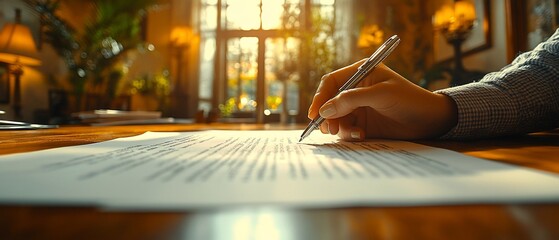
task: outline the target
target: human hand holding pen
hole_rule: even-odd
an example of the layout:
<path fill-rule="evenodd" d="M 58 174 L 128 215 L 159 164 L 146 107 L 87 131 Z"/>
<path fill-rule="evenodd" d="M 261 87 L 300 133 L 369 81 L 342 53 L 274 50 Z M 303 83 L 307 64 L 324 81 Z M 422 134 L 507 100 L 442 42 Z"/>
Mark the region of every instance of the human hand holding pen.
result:
<path fill-rule="evenodd" d="M 349 89 L 355 88 L 358 84 L 368 76 L 372 70 L 392 53 L 394 49 L 399 45 L 400 39 L 396 34 L 386 40 L 378 49 L 357 68 L 356 72 L 351 75 L 340 87 L 336 95 L 340 93 Z M 311 120 L 311 121 L 304 130 L 300 138 L 299 143 L 308 136 L 323 123 L 326 119 L 321 116 L 318 116 Z"/>
<path fill-rule="evenodd" d="M 338 90 L 366 59 L 328 74 L 323 77 L 309 109 L 308 116 L 312 120 L 319 114 L 326 119 L 320 126 L 321 133 L 338 134 L 343 140 L 358 141 L 368 138 L 413 139 L 433 138 L 443 135 L 456 125 L 458 115 L 454 101 L 450 97 L 426 90 L 409 81 L 383 64 L 379 65 L 355 88 L 344 91 L 338 94 Z"/>

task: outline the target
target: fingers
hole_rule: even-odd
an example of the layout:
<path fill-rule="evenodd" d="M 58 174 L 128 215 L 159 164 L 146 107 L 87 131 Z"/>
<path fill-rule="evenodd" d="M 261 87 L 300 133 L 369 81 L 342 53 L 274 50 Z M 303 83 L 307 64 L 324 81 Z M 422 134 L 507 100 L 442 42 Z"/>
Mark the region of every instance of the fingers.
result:
<path fill-rule="evenodd" d="M 311 119 L 315 118 L 318 114 L 318 109 L 327 101 L 333 97 L 337 94 L 339 88 L 356 72 L 358 67 L 362 64 L 364 59 L 353 64 L 330 73 L 323 76 L 319 85 L 316 93 L 314 96 L 308 112 L 308 117 Z"/>
<path fill-rule="evenodd" d="M 339 119 L 330 119 L 323 122 L 320 127 L 321 132 L 325 134 L 329 133 L 333 135 L 338 135 L 342 139 L 348 141 L 361 141 L 365 139 L 365 129 L 358 127 L 359 126 L 365 126 L 364 124 L 365 118 L 359 114 L 351 114 Z"/>
<path fill-rule="evenodd" d="M 361 118 L 353 114 L 351 114 L 347 116 L 343 118 L 339 119 L 339 132 L 336 134 L 342 139 L 348 141 L 362 141 L 365 137 L 365 130 L 357 126 L 363 126 L 355 123 Z"/>
<path fill-rule="evenodd" d="M 330 134 L 334 135 L 338 134 L 339 128 L 339 123 L 338 119 L 330 119 L 325 121 L 328 122 L 328 130 Z"/>
<path fill-rule="evenodd" d="M 324 134 L 328 134 L 329 133 L 333 135 L 335 135 L 338 133 L 339 129 L 339 124 L 337 119 L 331 119 L 329 120 L 325 120 L 319 127 L 320 131 Z"/>
<path fill-rule="evenodd" d="M 314 119 L 318 114 L 318 110 L 323 103 L 329 99 L 328 94 L 329 96 L 329 91 L 328 89 L 333 87 L 325 87 L 326 83 L 325 85 L 326 79 L 330 78 L 330 74 L 325 74 L 327 75 L 322 76 L 321 81 L 319 84 L 317 91 L 314 96 L 308 111 L 308 118 L 310 119 Z"/>
<path fill-rule="evenodd" d="M 402 82 L 408 83 L 407 80 L 383 64 L 379 64 L 357 87 L 357 88 L 346 90 L 338 94 L 338 89 L 356 72 L 362 61 L 349 66 L 335 71 L 322 77 L 317 91 L 309 108 L 308 117 L 314 119 L 319 114 L 326 119 L 319 127 L 322 133 L 336 134 L 345 140 L 354 141 L 359 141 L 364 139 L 367 131 L 367 124 L 364 119 L 356 119 L 354 114 L 356 109 L 360 107 L 367 107 L 379 110 L 393 109 L 393 107 L 398 104 L 398 98 L 393 92 L 400 89 Z"/>
<path fill-rule="evenodd" d="M 386 105 L 386 102 L 389 102 L 391 98 L 387 88 L 382 84 L 378 84 L 373 86 L 352 89 L 344 91 L 325 103 L 319 110 L 320 115 L 324 118 L 331 119 L 339 118 L 349 114 L 359 107 L 369 107 L 374 108 Z M 386 89 L 386 91 L 382 90 Z"/>
<path fill-rule="evenodd" d="M 412 85 L 411 83 L 401 76 L 384 65 L 381 64 L 375 68 L 371 74 L 366 79 L 360 83 L 360 87 L 343 91 L 335 97 L 329 100 L 319 108 L 319 114 L 326 119 L 338 118 L 348 114 L 358 107 L 370 107 L 379 110 L 385 110 L 394 106 L 398 101 L 397 96 L 392 92 L 396 91 L 400 91 L 404 88 L 410 88 L 405 85 Z"/>
<path fill-rule="evenodd" d="M 319 127 L 320 131 L 324 134 L 328 134 L 329 132 L 328 128 L 328 124 L 327 121 L 324 121 Z"/>
<path fill-rule="evenodd" d="M 358 62 L 345 68 L 340 69 L 324 76 L 309 108 L 308 117 L 312 119 L 319 114 L 324 117 L 325 117 L 321 111 L 332 110 L 337 110 L 324 108 L 326 102 L 335 96 L 338 92 L 339 87 L 342 85 L 354 74 L 361 62 Z M 405 79 L 385 65 L 381 63 L 357 86 L 360 87 L 366 87 L 373 86 L 379 83 L 394 79 L 406 80 Z M 328 112 L 326 113 L 333 114 L 333 112 Z M 351 93 L 352 90 L 346 91 Z M 347 114 L 348 111 L 343 111 Z M 340 116 L 339 114 L 334 116 Z M 359 106 L 354 106 L 355 108 Z"/>

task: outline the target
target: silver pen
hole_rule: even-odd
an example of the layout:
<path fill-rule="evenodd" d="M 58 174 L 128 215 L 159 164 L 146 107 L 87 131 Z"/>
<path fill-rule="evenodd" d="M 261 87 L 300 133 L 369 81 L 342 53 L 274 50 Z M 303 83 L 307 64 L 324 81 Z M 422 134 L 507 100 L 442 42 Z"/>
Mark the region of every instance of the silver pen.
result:
<path fill-rule="evenodd" d="M 400 41 L 400 39 L 396 34 L 388 39 L 360 66 L 358 68 L 357 72 L 352 75 L 345 84 L 340 87 L 338 91 L 337 95 L 343 91 L 354 88 L 360 82 L 379 64 L 396 48 Z M 299 141 L 300 142 L 308 136 L 316 129 L 318 129 L 321 124 L 325 119 L 319 115 L 313 119 L 305 129 L 302 134 Z"/>

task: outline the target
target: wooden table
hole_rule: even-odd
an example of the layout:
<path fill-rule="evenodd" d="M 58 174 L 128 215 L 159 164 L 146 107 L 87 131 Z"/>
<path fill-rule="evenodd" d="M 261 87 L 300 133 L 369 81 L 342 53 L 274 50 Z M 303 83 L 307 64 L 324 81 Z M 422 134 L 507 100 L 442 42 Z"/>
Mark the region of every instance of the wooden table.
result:
<path fill-rule="evenodd" d="M 486 205 L 471 205 L 416 207 L 369 207 L 326 209 L 307 209 L 253 208 L 227 209 L 197 212 L 107 212 L 95 208 L 79 207 L 52 207 L 21 205 L 0 205 L 0 239 L 536 239 L 559 239 L 559 203 L 553 204 Z M 0 132 L 0 155 L 91 143 L 141 134 L 146 131 L 189 131 L 209 129 L 300 129 L 302 126 L 288 126 L 228 124 L 194 125 L 161 125 L 105 127 L 62 127 L 58 129 L 7 131 Z M 450 149 L 477 157 L 559 173 L 559 130 L 519 137 L 461 142 L 453 141 L 421 141 L 422 144 Z"/>

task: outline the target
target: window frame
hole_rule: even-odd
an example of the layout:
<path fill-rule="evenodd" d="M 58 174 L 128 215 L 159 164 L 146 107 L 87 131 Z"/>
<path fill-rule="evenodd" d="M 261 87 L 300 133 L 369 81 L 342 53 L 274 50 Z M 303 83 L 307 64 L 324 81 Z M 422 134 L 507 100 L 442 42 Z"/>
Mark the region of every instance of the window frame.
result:
<path fill-rule="evenodd" d="M 216 9 L 217 7 L 217 25 L 214 30 L 203 29 L 202 32 L 212 32 L 216 42 L 214 60 L 213 92 L 211 101 L 214 112 L 219 109 L 219 105 L 225 103 L 227 97 L 227 72 L 226 68 L 227 60 L 227 43 L 230 39 L 246 37 L 254 37 L 258 39 L 258 58 L 257 56 L 258 71 L 256 79 L 256 99 L 257 105 L 251 117 L 254 120 L 243 119 L 242 122 L 249 122 L 264 123 L 264 112 L 266 105 L 266 89 L 265 68 L 266 48 L 265 44 L 267 39 L 282 37 L 282 30 L 278 29 L 262 29 L 262 16 L 260 16 L 260 21 L 259 28 L 250 30 L 230 29 L 226 29 L 226 6 L 223 0 L 217 0 Z M 300 3 L 299 28 L 287 31 L 304 32 L 310 30 L 310 13 L 312 8 L 331 7 L 335 8 L 337 0 L 331 5 L 325 5 L 312 0 L 302 0 Z M 306 105 L 301 103 L 303 89 L 299 88 L 299 111 L 298 115 L 304 114 L 301 107 Z M 262 15 L 262 0 L 259 6 Z M 300 78 L 303 79 L 304 75 L 300 73 Z M 200 7 L 204 7 L 204 3 L 200 3 Z M 206 101 L 209 99 L 200 99 L 200 101 Z M 334 11 L 333 19 L 337 13 Z M 305 72 L 304 68 L 301 73 Z M 287 99 L 284 103 L 287 104 Z M 201 34 L 202 37 L 206 35 Z"/>

